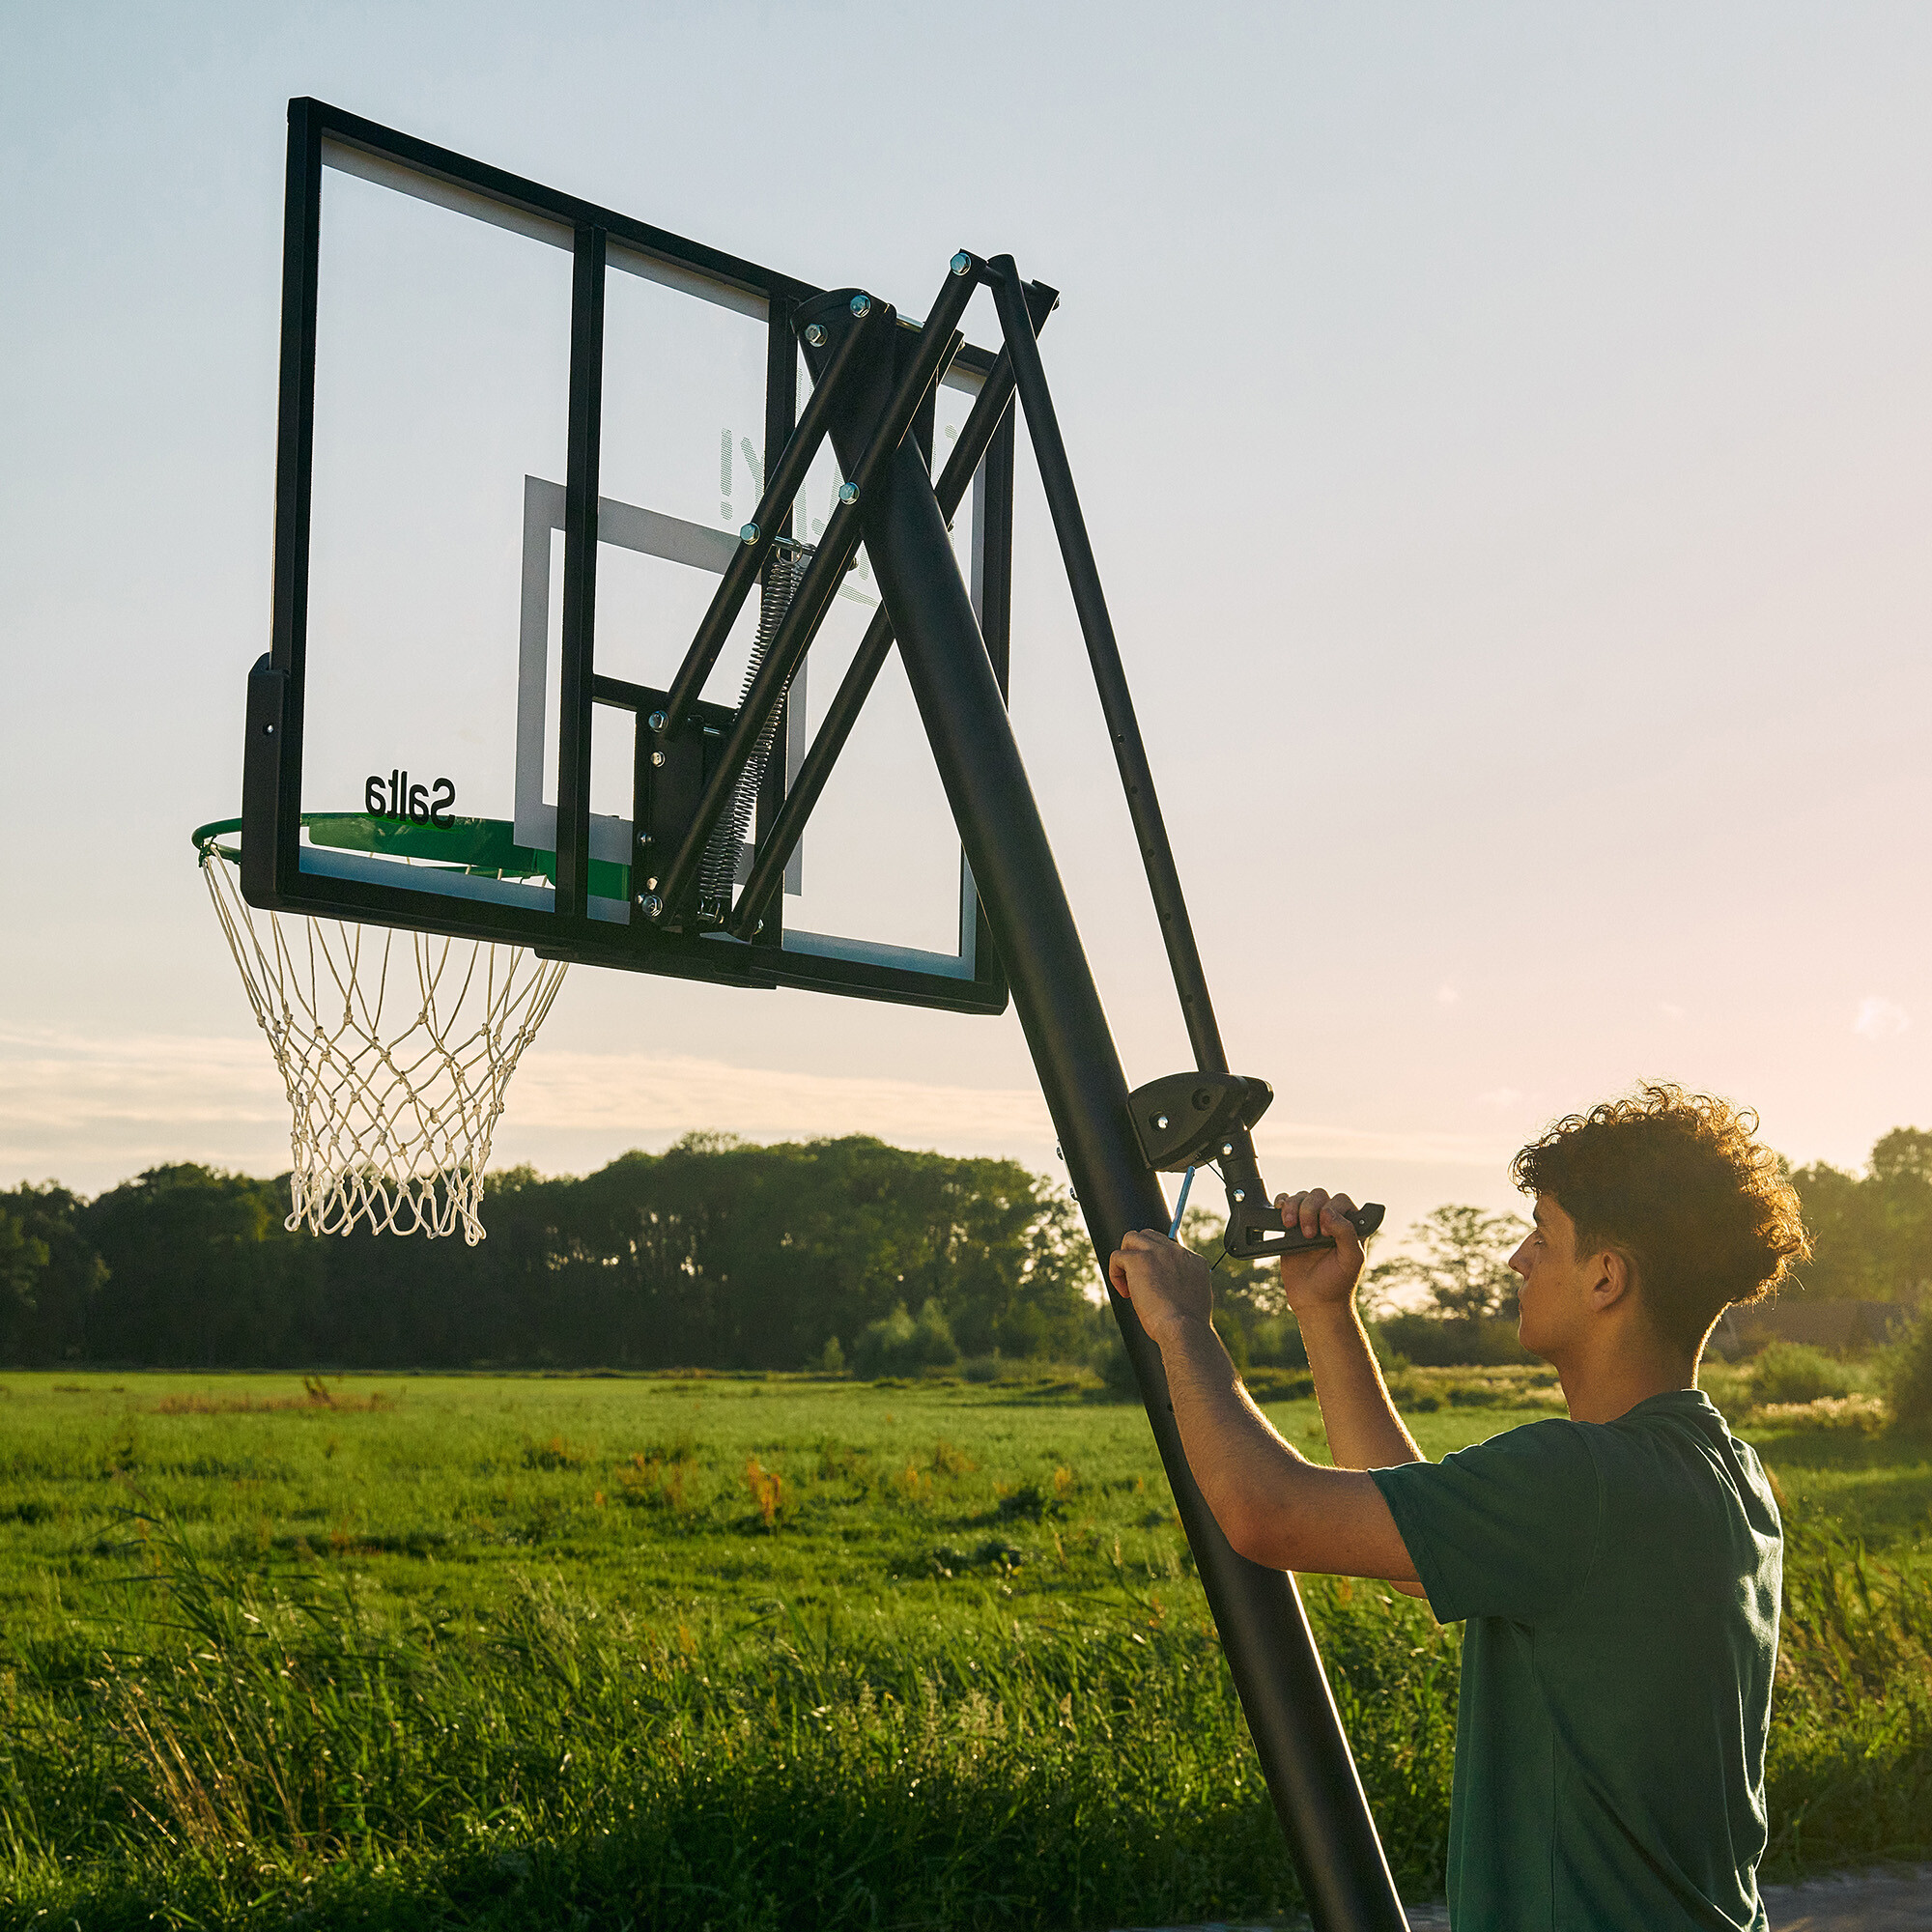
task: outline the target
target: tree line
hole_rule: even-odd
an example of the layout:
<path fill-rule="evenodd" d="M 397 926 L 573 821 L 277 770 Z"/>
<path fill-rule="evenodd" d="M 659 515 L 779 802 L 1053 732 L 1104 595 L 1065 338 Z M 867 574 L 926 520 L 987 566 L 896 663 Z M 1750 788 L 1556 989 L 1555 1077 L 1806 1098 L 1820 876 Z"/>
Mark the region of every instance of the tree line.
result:
<path fill-rule="evenodd" d="M 834 1339 L 896 1365 L 902 1324 L 920 1360 L 1083 1352 L 1091 1327 L 1092 1256 L 1068 1197 L 1016 1162 L 906 1151 L 865 1137 L 763 1146 L 697 1134 L 658 1154 L 632 1151 L 587 1177 L 548 1179 L 519 1167 L 488 1179 L 482 1244 L 355 1234 L 325 1238 L 284 1229 L 289 1184 L 185 1163 L 152 1169 L 90 1201 L 55 1184 L 0 1191 L 0 1359 L 14 1364 L 88 1361 L 188 1367 L 298 1365 L 796 1368 L 823 1360 Z"/>
<path fill-rule="evenodd" d="M 284 1228 L 289 1183 L 183 1163 L 151 1169 L 90 1201 L 55 1183 L 0 1190 L 0 1363 L 89 1362 L 170 1366 L 853 1368 L 871 1375 L 990 1356 L 1083 1359 L 1104 1341 L 1090 1247 L 1067 1194 L 1016 1162 L 908 1151 L 864 1137 L 762 1146 L 694 1134 L 660 1154 L 631 1151 L 590 1176 L 548 1178 L 515 1167 L 487 1180 L 485 1243 L 353 1235 L 319 1238 Z M 1932 1283 L 1932 1132 L 1900 1127 L 1880 1138 L 1862 1176 L 1819 1163 L 1793 1171 L 1816 1250 L 1799 1284 L 1811 1298 L 1922 1303 Z M 1521 1224 L 1471 1207 L 1440 1207 L 1409 1231 L 1407 1253 L 1373 1267 L 1367 1287 L 1393 1346 L 1417 1362 L 1449 1348 L 1512 1358 L 1515 1278 L 1504 1265 Z M 1231 1346 L 1268 1360 L 1299 1352 L 1266 1271 L 1222 1263 L 1220 1299 Z M 1184 1236 L 1210 1257 L 1218 1250 L 1219 1218 L 1197 1208 Z"/>

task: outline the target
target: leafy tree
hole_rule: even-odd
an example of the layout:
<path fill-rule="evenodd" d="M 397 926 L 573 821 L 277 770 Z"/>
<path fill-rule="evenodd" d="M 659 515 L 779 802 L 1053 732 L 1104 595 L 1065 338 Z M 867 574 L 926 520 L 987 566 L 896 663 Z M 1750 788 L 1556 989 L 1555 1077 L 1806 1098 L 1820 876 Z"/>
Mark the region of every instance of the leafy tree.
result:
<path fill-rule="evenodd" d="M 1812 1259 L 1797 1270 L 1797 1279 L 1808 1294 L 1820 1298 L 1925 1303 L 1932 1289 L 1932 1132 L 1911 1127 L 1892 1128 L 1874 1144 L 1866 1173 L 1861 1177 L 1820 1162 L 1792 1173 L 1815 1249 Z"/>
<path fill-rule="evenodd" d="M 99 1358 L 190 1366 L 294 1362 L 309 1356 L 313 1333 L 313 1305 L 323 1277 L 318 1244 L 283 1228 L 285 1193 L 270 1181 L 185 1163 L 152 1169 L 99 1197 L 84 1212 L 83 1227 L 115 1282 L 113 1294 L 97 1296 L 88 1324 L 88 1353 Z"/>
<path fill-rule="evenodd" d="M 1420 1249 L 1370 1268 L 1366 1284 L 1371 1304 L 1386 1308 L 1396 1304 L 1396 1296 L 1419 1292 L 1437 1315 L 1454 1320 L 1476 1321 L 1515 1315 L 1518 1279 L 1506 1263 L 1527 1229 L 1518 1216 L 1491 1214 L 1470 1205 L 1444 1205 L 1411 1226 L 1407 1238 Z"/>
<path fill-rule="evenodd" d="M 52 1363 L 85 1354 L 90 1313 L 106 1278 L 106 1269 L 80 1226 L 85 1205 L 72 1193 L 52 1183 L 0 1191 L 0 1359 L 20 1364 Z"/>
<path fill-rule="evenodd" d="M 51 1258 L 47 1243 L 29 1233 L 24 1218 L 0 1206 L 0 1333 L 17 1323 L 21 1326 L 37 1307 L 35 1290 Z"/>

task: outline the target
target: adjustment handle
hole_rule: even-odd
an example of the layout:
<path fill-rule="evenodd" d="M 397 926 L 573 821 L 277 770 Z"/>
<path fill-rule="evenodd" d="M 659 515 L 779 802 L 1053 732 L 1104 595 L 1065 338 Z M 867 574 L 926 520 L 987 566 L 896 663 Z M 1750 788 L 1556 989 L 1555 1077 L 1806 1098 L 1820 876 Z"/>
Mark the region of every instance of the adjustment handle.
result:
<path fill-rule="evenodd" d="M 1282 1228 L 1279 1209 L 1270 1202 L 1234 1204 L 1225 1243 L 1227 1255 L 1238 1259 L 1261 1259 L 1335 1248 L 1334 1236 L 1310 1236 Z M 1345 1216 L 1364 1240 L 1381 1227 L 1386 1209 L 1382 1203 L 1364 1203 Z"/>

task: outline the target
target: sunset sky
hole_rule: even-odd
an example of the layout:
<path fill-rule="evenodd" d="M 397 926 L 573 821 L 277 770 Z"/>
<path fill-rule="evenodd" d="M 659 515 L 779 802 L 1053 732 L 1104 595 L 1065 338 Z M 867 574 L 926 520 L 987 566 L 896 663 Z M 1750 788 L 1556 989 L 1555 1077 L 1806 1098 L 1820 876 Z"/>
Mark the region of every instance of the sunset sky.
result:
<path fill-rule="evenodd" d="M 1927 741 L 1932 722 L 1932 15 L 1913 6 L 643 6 L 538 9 L 468 5 L 10 7 L 0 18 L 0 791 L 9 826 L 0 933 L 0 1182 L 55 1178 L 90 1192 L 165 1159 L 274 1171 L 287 1163 L 287 1106 L 195 872 L 189 829 L 238 811 L 244 675 L 268 640 L 285 101 L 305 93 L 817 282 L 869 287 L 919 314 L 954 248 L 1006 252 L 1065 294 L 1042 347 L 1234 1061 L 1278 1090 L 1260 1140 L 1268 1179 L 1378 1195 L 1398 1227 L 1446 1199 L 1508 1205 L 1507 1156 L 1552 1116 L 1655 1075 L 1749 1101 L 1789 1156 L 1857 1165 L 1887 1127 L 1932 1123 Z M 496 1157 L 573 1172 L 701 1127 L 764 1138 L 851 1132 L 1056 1167 L 1018 1026 L 798 994 L 728 992 L 578 968 L 513 1086 Z M 1013 712 L 1131 1081 L 1182 1066 L 1186 1048 L 1043 506 L 1022 452 Z"/>

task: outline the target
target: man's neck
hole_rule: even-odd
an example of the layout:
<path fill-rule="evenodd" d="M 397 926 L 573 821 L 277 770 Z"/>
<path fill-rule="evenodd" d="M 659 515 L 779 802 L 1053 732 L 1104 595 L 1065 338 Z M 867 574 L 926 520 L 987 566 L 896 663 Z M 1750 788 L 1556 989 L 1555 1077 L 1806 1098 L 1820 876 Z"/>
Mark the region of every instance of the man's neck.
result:
<path fill-rule="evenodd" d="M 1697 1357 L 1662 1350 L 1619 1350 L 1555 1363 L 1573 1421 L 1612 1422 L 1652 1396 L 1696 1387 Z"/>

